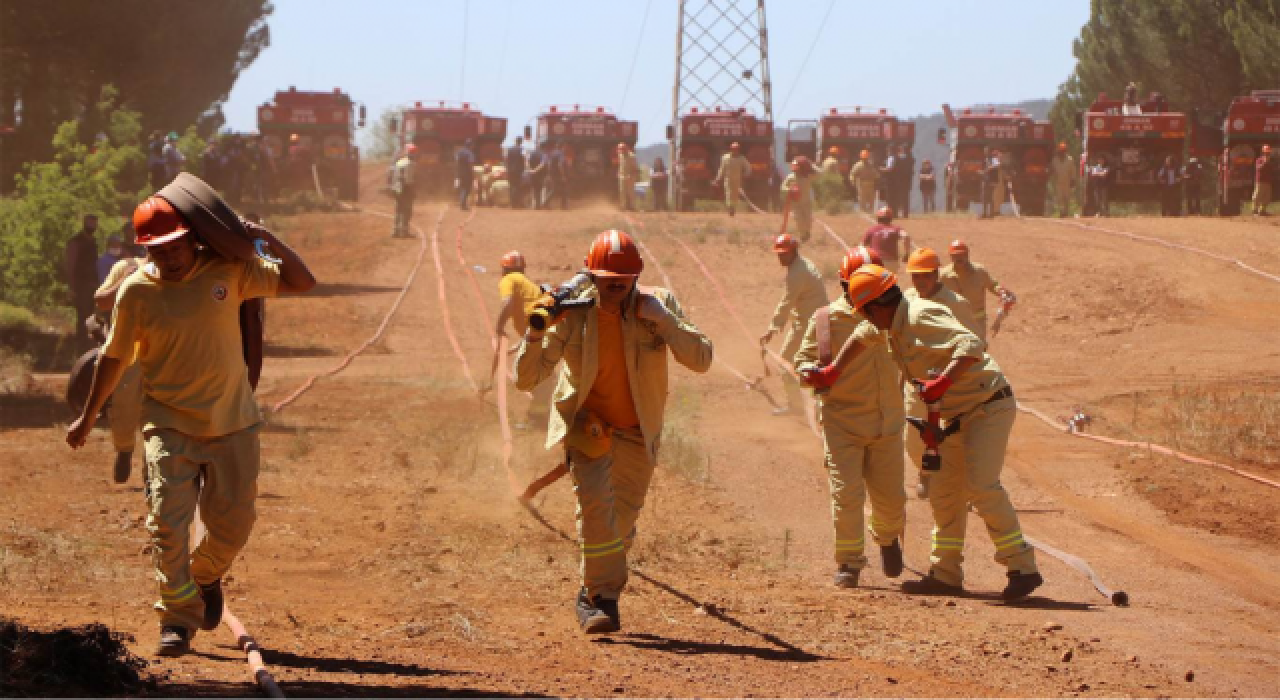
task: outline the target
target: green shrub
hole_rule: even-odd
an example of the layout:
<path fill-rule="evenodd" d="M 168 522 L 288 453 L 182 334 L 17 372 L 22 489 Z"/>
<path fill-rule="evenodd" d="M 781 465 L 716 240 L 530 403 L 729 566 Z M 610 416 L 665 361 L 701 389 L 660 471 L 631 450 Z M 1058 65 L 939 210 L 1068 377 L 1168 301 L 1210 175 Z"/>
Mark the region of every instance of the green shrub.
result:
<path fill-rule="evenodd" d="M 38 321 L 34 313 L 27 309 L 9 304 L 4 302 L 0 302 L 0 333 L 17 332 L 34 332 L 38 330 Z"/>
<path fill-rule="evenodd" d="M 815 206 L 814 207 L 831 215 L 835 215 L 843 211 L 848 194 L 843 180 L 838 173 L 826 173 L 814 177 L 812 186 Z"/>

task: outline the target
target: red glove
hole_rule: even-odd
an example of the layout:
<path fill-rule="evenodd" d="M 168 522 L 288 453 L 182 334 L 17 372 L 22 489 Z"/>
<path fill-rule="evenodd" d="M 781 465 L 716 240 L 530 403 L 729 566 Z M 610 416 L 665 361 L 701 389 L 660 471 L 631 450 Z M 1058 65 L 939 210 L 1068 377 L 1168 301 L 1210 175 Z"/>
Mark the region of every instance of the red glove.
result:
<path fill-rule="evenodd" d="M 936 402 L 940 400 L 952 384 L 951 379 L 944 375 L 936 378 L 922 381 L 916 379 L 916 385 L 920 395 L 921 400 L 927 404 Z"/>
<path fill-rule="evenodd" d="M 830 389 L 839 378 L 842 371 L 835 365 L 828 365 L 821 368 L 812 370 L 807 373 L 807 381 L 811 387 L 820 390 Z"/>

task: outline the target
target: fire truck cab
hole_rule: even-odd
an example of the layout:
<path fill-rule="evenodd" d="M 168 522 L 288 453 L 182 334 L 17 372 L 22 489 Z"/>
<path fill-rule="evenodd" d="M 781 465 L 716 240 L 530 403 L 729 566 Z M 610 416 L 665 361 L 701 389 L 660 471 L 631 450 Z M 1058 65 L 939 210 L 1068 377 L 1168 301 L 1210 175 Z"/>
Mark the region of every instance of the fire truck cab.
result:
<path fill-rule="evenodd" d="M 902 121 L 882 107 L 831 107 L 816 121 L 793 121 L 789 126 L 787 138 L 787 161 L 798 155 L 807 155 L 817 167 L 829 156 L 832 148 L 838 149 L 836 156 L 842 176 L 846 177 L 863 149 L 870 151 L 872 162 L 882 165 L 891 153 L 896 153 L 899 146 L 905 145 L 909 150 L 914 147 L 915 127 L 914 122 Z"/>
<path fill-rule="evenodd" d="M 1155 178 L 1166 157 L 1173 156 L 1180 167 L 1187 141 L 1189 119 L 1182 113 L 1169 111 L 1167 101 L 1156 93 L 1140 104 L 1142 114 L 1123 115 L 1121 100 L 1110 99 L 1101 92 L 1082 117 L 1083 153 L 1080 163 L 1082 168 L 1094 163 L 1100 155 L 1106 155 L 1113 172 L 1113 179 L 1109 192 L 1110 202 L 1160 202 L 1160 192 Z M 1093 215 L 1086 197 L 1081 210 L 1086 215 Z"/>
<path fill-rule="evenodd" d="M 1274 151 L 1280 148 L 1280 90 L 1255 90 L 1248 96 L 1234 98 L 1223 121 L 1222 131 L 1223 135 L 1221 156 L 1219 162 L 1219 214 L 1226 216 L 1239 215 L 1241 203 L 1250 199 L 1254 185 L 1255 173 L 1254 167 L 1263 145 L 1270 145 Z"/>
<path fill-rule="evenodd" d="M 751 173 L 742 185 L 747 197 L 759 207 L 766 209 L 771 199 L 775 173 L 774 154 L 774 125 L 747 113 L 744 108 L 725 110 L 720 107 L 708 112 L 695 107 L 680 117 L 678 140 L 673 144 L 675 172 L 672 185 L 675 205 L 680 211 L 692 211 L 697 199 L 723 199 L 723 185 L 711 185 L 718 173 L 721 157 L 729 151 L 732 143 L 739 142 L 742 153 L 751 164 Z"/>
<path fill-rule="evenodd" d="M 455 154 L 471 138 L 476 166 L 503 164 L 502 144 L 506 137 L 507 118 L 487 116 L 467 102 L 458 103 L 439 100 L 432 102 L 415 102 L 413 106 L 402 110 L 400 118 L 391 125 L 396 134 L 400 153 L 409 143 L 416 144 L 418 157 L 417 162 L 418 192 L 431 197 L 451 194 L 456 176 Z"/>
<path fill-rule="evenodd" d="M 998 150 L 1006 161 L 1011 163 L 1013 196 L 1022 214 L 1038 216 L 1044 215 L 1049 174 L 1048 167 L 1053 150 L 1054 136 L 1051 122 L 1038 120 L 1016 108 L 1009 113 L 998 113 L 996 108 L 966 108 L 955 114 L 945 103 L 943 109 L 949 128 L 939 129 L 938 143 L 950 143 L 950 155 L 945 177 L 946 211 L 965 210 L 974 202 L 981 202 L 983 180 L 986 174 L 985 154 L 989 150 Z"/>
<path fill-rule="evenodd" d="M 557 142 L 561 144 L 568 173 L 570 191 L 577 196 L 606 196 L 616 203 L 618 196 L 617 172 L 618 164 L 617 144 L 624 143 L 634 151 L 638 135 L 638 122 L 621 120 L 605 107 L 582 109 L 579 105 L 565 106 L 552 105 L 540 114 L 536 121 L 536 144 L 546 152 Z M 526 138 L 532 137 L 526 126 Z"/>
<path fill-rule="evenodd" d="M 318 179 L 320 188 L 336 188 L 339 198 L 350 200 L 358 199 L 359 152 L 354 136 L 355 128 L 365 125 L 365 106 L 359 106 L 358 115 L 353 100 L 337 87 L 331 92 L 299 91 L 292 86 L 286 91 L 277 91 L 272 102 L 265 103 L 258 108 L 258 128 L 275 170 L 275 183 L 278 190 L 314 190 Z"/>

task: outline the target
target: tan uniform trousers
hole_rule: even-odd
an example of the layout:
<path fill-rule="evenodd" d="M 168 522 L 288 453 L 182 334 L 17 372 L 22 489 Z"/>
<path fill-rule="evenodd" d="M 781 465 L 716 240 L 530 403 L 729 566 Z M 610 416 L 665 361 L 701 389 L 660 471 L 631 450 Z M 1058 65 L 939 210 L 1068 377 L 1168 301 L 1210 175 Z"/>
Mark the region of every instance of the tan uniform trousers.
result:
<path fill-rule="evenodd" d="M 974 332 L 985 344 L 988 338 L 988 316 L 985 310 L 980 311 L 974 310 L 975 325 Z"/>
<path fill-rule="evenodd" d="M 869 214 L 874 212 L 877 196 L 876 180 L 857 180 L 856 185 L 858 193 L 858 202 L 860 210 L 864 213 Z"/>
<path fill-rule="evenodd" d="M 247 541 L 256 518 L 255 504 L 260 461 L 259 424 L 225 436 L 201 439 L 165 428 L 146 431 L 146 456 L 151 482 L 151 510 L 146 524 L 155 548 L 154 561 L 161 599 L 155 604 L 163 625 L 179 625 L 195 631 L 200 626 L 205 608 L 196 585 L 212 583 L 224 576 Z M 189 550 L 189 537 L 197 505 L 207 532 L 192 554 Z"/>
<path fill-rule="evenodd" d="M 141 370 L 139 364 L 135 363 L 125 369 L 117 386 L 111 397 L 111 407 L 109 419 L 113 445 L 117 453 L 124 453 L 134 451 L 141 426 L 140 421 L 141 404 L 143 396 Z"/>
<path fill-rule="evenodd" d="M 544 423 L 551 409 L 551 400 L 557 381 L 557 373 L 539 383 L 530 394 L 531 399 L 526 416 L 531 424 L 540 418 Z"/>
<path fill-rule="evenodd" d="M 1072 198 L 1072 189 L 1070 185 L 1063 185 L 1059 184 L 1055 186 L 1055 192 L 1054 196 L 1056 212 L 1059 217 L 1066 217 L 1070 210 L 1070 206 Z"/>
<path fill-rule="evenodd" d="M 823 419 L 825 462 L 828 469 L 835 537 L 835 563 L 857 569 L 865 568 L 867 561 L 864 551 L 864 505 L 869 494 L 871 505 L 870 533 L 879 546 L 889 546 L 902 534 L 906 520 L 902 438 L 896 434 L 866 439 L 840 427 L 839 422 Z"/>
<path fill-rule="evenodd" d="M 780 356 L 790 364 L 794 365 L 794 358 L 802 346 L 807 328 L 808 318 L 802 321 L 793 317 L 786 330 Z M 805 404 L 799 382 L 794 373 L 790 371 L 780 373 L 785 393 L 787 406 L 798 411 Z"/>
<path fill-rule="evenodd" d="M 1272 185 L 1269 183 L 1256 183 L 1253 195 L 1253 213 L 1258 214 L 1264 213 L 1272 200 Z"/>
<path fill-rule="evenodd" d="M 917 429 L 908 422 L 904 427 L 903 434 L 905 447 L 910 465 L 920 471 L 924 445 Z M 927 418 L 927 405 L 920 400 L 915 389 L 907 386 L 904 390 L 904 404 L 905 412 L 908 417 Z M 922 481 L 933 472 L 926 473 L 922 471 L 921 476 Z"/>
<path fill-rule="evenodd" d="M 578 504 L 576 516 L 582 556 L 582 578 L 589 597 L 601 596 L 607 599 L 617 599 L 625 587 L 628 577 L 627 555 L 636 536 L 636 521 L 644 504 L 654 468 L 648 457 L 640 428 L 614 431 L 610 452 L 596 459 L 589 458 L 574 448 L 569 451 L 570 471 Z"/>
<path fill-rule="evenodd" d="M 1003 178 L 992 188 L 991 197 L 992 211 L 998 214 L 1005 201 L 1006 191 L 1007 186 Z"/>
<path fill-rule="evenodd" d="M 619 189 L 619 207 L 624 210 L 630 211 L 635 209 L 634 201 L 635 179 L 631 177 L 621 177 L 618 179 Z"/>
<path fill-rule="evenodd" d="M 738 206 L 742 201 L 741 188 L 742 190 L 742 183 L 741 179 L 726 177 L 723 183 L 726 208 L 733 213 L 739 208 Z"/>
<path fill-rule="evenodd" d="M 808 242 L 810 239 L 813 220 L 813 212 L 812 201 L 802 196 L 800 200 L 792 203 L 792 217 L 794 224 L 797 239 L 802 242 Z"/>
<path fill-rule="evenodd" d="M 932 574 L 938 579 L 951 585 L 961 585 L 963 581 L 962 565 L 968 507 L 969 503 L 986 524 L 989 535 L 996 547 L 995 560 L 1013 572 L 1032 573 L 1037 571 L 1033 550 L 1024 537 L 1014 508 L 1000 481 L 1007 445 L 1016 416 L 1016 402 L 1012 397 L 981 405 L 962 417 L 961 429 L 943 442 L 939 449 L 942 460 L 941 470 L 932 476 L 929 497 L 935 521 L 931 550 Z"/>

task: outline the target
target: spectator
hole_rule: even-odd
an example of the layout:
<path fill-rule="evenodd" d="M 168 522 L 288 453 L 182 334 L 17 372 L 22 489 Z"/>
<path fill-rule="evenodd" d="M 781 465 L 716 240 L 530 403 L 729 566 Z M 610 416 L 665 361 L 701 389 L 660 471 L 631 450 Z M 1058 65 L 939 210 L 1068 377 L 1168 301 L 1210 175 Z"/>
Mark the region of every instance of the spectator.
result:
<path fill-rule="evenodd" d="M 1272 199 L 1275 169 L 1272 157 L 1272 150 L 1270 145 L 1262 145 L 1261 154 L 1255 161 L 1255 185 L 1252 208 L 1255 215 L 1263 216 L 1267 215 L 1267 208 Z"/>
<path fill-rule="evenodd" d="M 561 210 L 568 210 L 568 166 L 564 152 L 562 143 L 556 142 L 547 158 L 548 171 L 546 179 L 546 205 L 549 210 L 553 198 L 559 198 Z"/>
<path fill-rule="evenodd" d="M 462 146 L 455 154 L 455 163 L 456 167 L 455 178 L 455 184 L 457 189 L 460 209 L 464 211 L 469 210 L 469 200 L 474 182 L 474 174 L 475 157 L 473 149 L 473 143 L 472 139 L 467 139 Z"/>
<path fill-rule="evenodd" d="M 1191 157 L 1182 168 L 1182 180 L 1184 184 L 1187 214 L 1196 216 L 1201 215 L 1201 191 L 1203 176 L 1203 166 L 1196 157 Z"/>
<path fill-rule="evenodd" d="M 162 152 L 166 173 L 166 179 L 165 184 L 175 178 L 183 169 L 186 162 L 186 158 L 179 149 L 177 144 L 179 138 L 177 132 L 170 132 L 166 137 Z"/>
<path fill-rule="evenodd" d="M 528 160 L 528 167 L 525 173 L 527 188 L 533 208 L 538 209 L 545 209 L 547 205 L 544 195 L 544 188 L 549 170 L 548 159 L 538 144 L 530 154 Z"/>
<path fill-rule="evenodd" d="M 96 273 L 98 284 L 101 284 L 117 261 L 123 259 L 124 255 L 122 238 L 117 235 L 111 235 L 107 238 L 106 245 L 106 250 L 97 258 L 96 265 Z"/>
<path fill-rule="evenodd" d="M 669 177 L 664 161 L 660 158 L 656 158 L 651 169 L 649 184 L 649 190 L 652 197 L 654 211 L 669 211 L 668 201 Z"/>
<path fill-rule="evenodd" d="M 165 148 L 165 141 L 159 131 L 153 131 L 149 137 L 147 152 L 147 161 L 152 189 L 159 189 L 168 183 L 170 179 L 166 163 Z"/>
<path fill-rule="evenodd" d="M 97 269 L 98 250 L 95 235 L 99 220 L 94 214 L 84 215 L 82 229 L 67 242 L 65 251 L 64 272 L 67 284 L 70 290 L 72 304 L 76 312 L 75 336 L 78 354 L 89 349 L 89 337 L 85 323 L 93 315 L 95 308 L 94 295 L 99 284 Z"/>
<path fill-rule="evenodd" d="M 1173 156 L 1169 154 L 1157 172 L 1156 179 L 1160 195 L 1162 216 L 1180 216 L 1181 193 L 1179 187 L 1181 180 L 1181 174 Z"/>
<path fill-rule="evenodd" d="M 1093 212 L 1094 216 L 1109 216 L 1109 189 L 1111 185 L 1113 172 L 1106 154 L 1100 154 L 1093 165 L 1089 168 L 1087 188 L 1087 196 L 1090 203 L 1089 210 Z"/>
<path fill-rule="evenodd" d="M 523 140 L 520 136 L 515 138 L 514 145 L 507 151 L 505 160 L 510 191 L 510 208 L 524 208 L 527 203 L 524 199 L 525 187 L 524 189 L 525 156 L 523 150 Z"/>
<path fill-rule="evenodd" d="M 936 174 L 930 159 L 926 159 L 922 161 L 918 177 L 919 185 L 919 189 L 922 201 L 922 210 L 926 213 L 931 213 L 936 211 Z"/>

